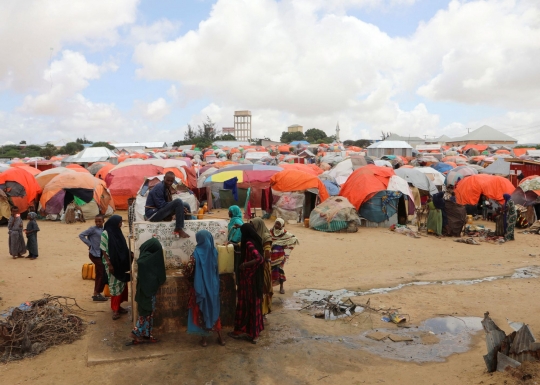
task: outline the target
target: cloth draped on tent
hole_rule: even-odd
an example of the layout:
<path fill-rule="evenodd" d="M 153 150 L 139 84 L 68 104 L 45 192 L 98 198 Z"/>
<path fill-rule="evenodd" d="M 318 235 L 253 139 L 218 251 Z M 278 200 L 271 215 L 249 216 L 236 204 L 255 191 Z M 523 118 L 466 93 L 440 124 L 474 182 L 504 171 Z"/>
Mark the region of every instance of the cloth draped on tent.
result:
<path fill-rule="evenodd" d="M 317 188 L 319 192 L 319 196 L 322 202 L 330 197 L 325 186 L 320 179 L 313 175 L 308 174 L 304 172 L 296 170 L 285 170 L 272 176 L 270 181 L 272 189 L 283 192 L 304 191 L 310 189 Z"/>
<path fill-rule="evenodd" d="M 369 164 L 369 165 L 359 168 L 352 173 L 342 187 L 340 192 L 341 196 L 347 198 L 356 209 L 359 210 L 363 203 L 367 200 L 374 194 L 387 189 L 390 178 L 395 174 L 393 169 L 386 167 L 381 167 Z"/>

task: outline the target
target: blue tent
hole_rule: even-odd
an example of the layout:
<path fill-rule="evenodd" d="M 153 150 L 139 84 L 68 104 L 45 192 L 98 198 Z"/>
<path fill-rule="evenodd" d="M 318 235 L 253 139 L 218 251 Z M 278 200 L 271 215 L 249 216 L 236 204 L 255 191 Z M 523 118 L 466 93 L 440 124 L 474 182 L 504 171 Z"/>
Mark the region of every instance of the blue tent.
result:
<path fill-rule="evenodd" d="M 310 144 L 309 142 L 303 140 L 301 141 L 294 141 L 288 144 L 292 146 L 297 146 L 299 144 L 306 145 L 306 146 Z"/>
<path fill-rule="evenodd" d="M 399 199 L 403 196 L 402 192 L 383 190 L 374 195 L 373 197 L 361 205 L 359 215 L 369 221 L 377 223 L 384 222 L 397 213 L 398 209 Z"/>
<path fill-rule="evenodd" d="M 450 171 L 454 167 L 450 165 L 443 162 L 439 162 L 434 164 L 433 164 L 430 166 L 441 173 L 444 173 Z"/>
<path fill-rule="evenodd" d="M 340 187 L 336 184 L 328 180 L 324 180 L 323 183 L 327 189 L 328 192 L 330 196 L 335 196 L 339 195 Z"/>

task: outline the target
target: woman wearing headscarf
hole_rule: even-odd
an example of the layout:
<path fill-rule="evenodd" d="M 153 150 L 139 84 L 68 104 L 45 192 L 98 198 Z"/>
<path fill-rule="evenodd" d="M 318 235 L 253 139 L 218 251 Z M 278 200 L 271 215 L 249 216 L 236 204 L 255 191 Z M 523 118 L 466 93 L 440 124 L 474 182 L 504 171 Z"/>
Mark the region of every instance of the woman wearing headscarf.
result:
<path fill-rule="evenodd" d="M 272 280 L 274 286 L 280 285 L 280 293 L 285 294 L 283 285 L 286 280 L 284 269 L 284 265 L 289 257 L 290 253 L 299 242 L 297 238 L 291 233 L 284 229 L 285 225 L 285 221 L 281 218 L 278 218 L 270 231 L 272 238 L 271 260 L 272 274 Z"/>
<path fill-rule="evenodd" d="M 265 263 L 264 261 L 264 276 L 263 299 L 262 308 L 263 316 L 271 312 L 272 308 L 272 302 L 273 290 L 271 268 L 271 255 L 272 237 L 263 220 L 257 217 L 251 220 L 251 223 L 262 240 Z"/>
<path fill-rule="evenodd" d="M 440 211 L 442 215 L 442 227 L 445 232 L 445 234 L 448 234 L 448 228 L 447 230 L 448 223 L 448 219 L 446 211 L 445 202 L 444 195 L 445 197 L 445 192 L 441 192 L 434 194 L 432 197 L 432 201 L 434 205 L 434 207 Z"/>
<path fill-rule="evenodd" d="M 166 275 L 164 259 L 162 246 L 157 239 L 152 238 L 141 244 L 139 257 L 137 261 L 138 268 L 135 300 L 137 303 L 137 307 L 139 316 L 135 326 L 130 334 L 133 344 L 137 344 L 149 342 L 158 342 L 152 333 L 153 329 L 153 317 L 156 306 L 156 295 L 159 287 L 165 283 Z"/>
<path fill-rule="evenodd" d="M 253 344 L 257 343 L 260 333 L 264 328 L 263 321 L 262 306 L 264 279 L 264 256 L 262 241 L 260 237 L 255 230 L 252 224 L 248 223 L 241 226 L 242 237 L 241 240 L 241 258 L 239 266 L 239 275 L 237 293 L 237 301 L 234 331 L 227 334 L 232 338 L 239 339 L 246 335 Z"/>
<path fill-rule="evenodd" d="M 128 288 L 126 284 L 130 279 L 131 257 L 126 240 L 121 230 L 122 224 L 122 217 L 118 215 L 112 215 L 105 224 L 101 237 L 100 247 L 102 251 L 102 260 L 107 272 L 108 282 L 111 298 L 111 308 L 113 312 L 113 320 L 119 319 L 121 314 L 127 313 L 127 310 L 121 307 L 121 303 L 128 300 Z"/>
<path fill-rule="evenodd" d="M 25 233 L 27 237 L 27 244 L 26 246 L 29 253 L 28 258 L 33 259 L 37 259 L 39 254 L 38 249 L 38 245 L 37 234 L 40 230 L 36 220 L 37 216 L 36 212 L 30 212 L 27 216 L 29 220 L 26 228 Z"/>
<path fill-rule="evenodd" d="M 433 233 L 438 236 L 442 236 L 442 213 L 440 209 L 436 208 L 432 200 L 428 199 L 427 205 L 429 210 L 427 222 L 427 230 L 428 234 Z"/>
<path fill-rule="evenodd" d="M 503 197 L 505 201 L 504 210 L 504 217 L 505 241 L 514 240 L 514 231 L 517 219 L 517 213 L 514 201 L 510 198 L 512 197 L 508 194 L 504 194 Z"/>
<path fill-rule="evenodd" d="M 207 347 L 207 337 L 212 336 L 212 331 L 216 331 L 218 335 L 218 343 L 223 346 L 225 345 L 221 332 L 220 309 L 220 281 L 218 267 L 218 253 L 215 247 L 213 236 L 208 230 L 201 230 L 196 233 L 196 240 L 197 244 L 193 254 L 195 262 L 193 285 L 193 291 L 189 303 L 188 326 L 187 332 L 190 334 L 200 335 L 202 338 L 200 343 L 203 347 Z"/>
<path fill-rule="evenodd" d="M 240 242 L 242 234 L 241 233 L 240 228 L 244 223 L 242 219 L 242 214 L 241 210 L 238 206 L 234 205 L 229 207 L 229 214 L 230 220 L 228 226 L 228 242 L 235 244 L 237 244 Z"/>

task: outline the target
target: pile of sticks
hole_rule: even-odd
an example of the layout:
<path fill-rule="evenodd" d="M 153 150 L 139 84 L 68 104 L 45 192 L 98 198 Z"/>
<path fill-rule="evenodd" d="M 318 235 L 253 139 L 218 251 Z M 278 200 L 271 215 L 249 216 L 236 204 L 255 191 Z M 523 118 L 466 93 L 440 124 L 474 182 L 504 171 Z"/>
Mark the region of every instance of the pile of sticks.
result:
<path fill-rule="evenodd" d="M 86 327 L 85 321 L 78 315 L 85 312 L 77 303 L 74 298 L 47 295 L 41 299 L 28 303 L 17 308 L 8 309 L 0 315 L 0 362 L 7 362 L 37 355 L 52 346 L 73 342 L 81 337 Z"/>

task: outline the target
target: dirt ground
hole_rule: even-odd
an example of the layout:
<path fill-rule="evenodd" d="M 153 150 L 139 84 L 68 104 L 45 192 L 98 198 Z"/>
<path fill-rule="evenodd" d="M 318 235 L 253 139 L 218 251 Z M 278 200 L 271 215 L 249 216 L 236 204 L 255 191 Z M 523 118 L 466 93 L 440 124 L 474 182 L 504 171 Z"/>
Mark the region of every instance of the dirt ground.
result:
<path fill-rule="evenodd" d="M 283 306 L 300 289 L 350 290 L 360 291 L 418 281 L 439 281 L 480 278 L 513 274 L 515 268 L 540 265 L 540 236 L 516 234 L 516 241 L 501 245 L 482 243 L 479 247 L 431 237 L 411 238 L 382 229 L 362 228 L 355 234 L 328 234 L 306 229 L 299 225 L 287 225 L 288 229 L 299 238 L 300 244 L 293 252 L 287 267 L 286 295 L 274 294 L 274 312 L 269 316 L 259 345 L 228 339 L 225 348 L 212 343 L 206 350 L 200 347 L 196 338 L 183 334 L 178 336 L 179 351 L 157 358 L 87 366 L 88 345 L 92 334 L 88 330 L 82 339 L 72 344 L 52 348 L 36 357 L 0 366 L 0 384 L 169 384 L 366 384 L 394 383 L 405 384 L 511 384 L 540 382 L 539 377 L 523 382 L 507 373 L 487 374 L 483 360 L 485 345 L 483 331 L 473 337 L 468 352 L 450 355 L 444 362 L 416 363 L 380 357 L 363 349 L 357 337 L 368 329 L 391 328 L 377 313 L 361 315 L 354 322 L 321 320 Z M 505 318 L 528 323 L 533 331 L 540 332 L 540 303 L 536 300 L 539 278 L 513 279 L 507 278 L 471 285 L 445 285 L 411 286 L 388 293 L 354 298 L 357 303 L 365 303 L 369 298 L 372 307 L 393 307 L 410 316 L 410 324 L 417 325 L 429 318 L 444 315 L 482 317 L 486 310 L 504 331 L 511 332 Z M 88 262 L 87 250 L 76 235 L 92 223 L 70 225 L 40 221 L 39 245 L 40 255 L 37 260 L 13 260 L 8 254 L 7 229 L 2 226 L 0 241 L 0 309 L 16 306 L 25 301 L 41 298 L 44 293 L 75 297 L 83 308 L 94 311 L 99 305 L 91 301 L 93 282 L 81 280 L 81 264 Z M 525 368 L 532 373 L 539 369 L 534 365 Z M 114 322 L 108 317 L 100 317 L 101 322 Z M 145 348 L 160 349 L 159 343 Z"/>

